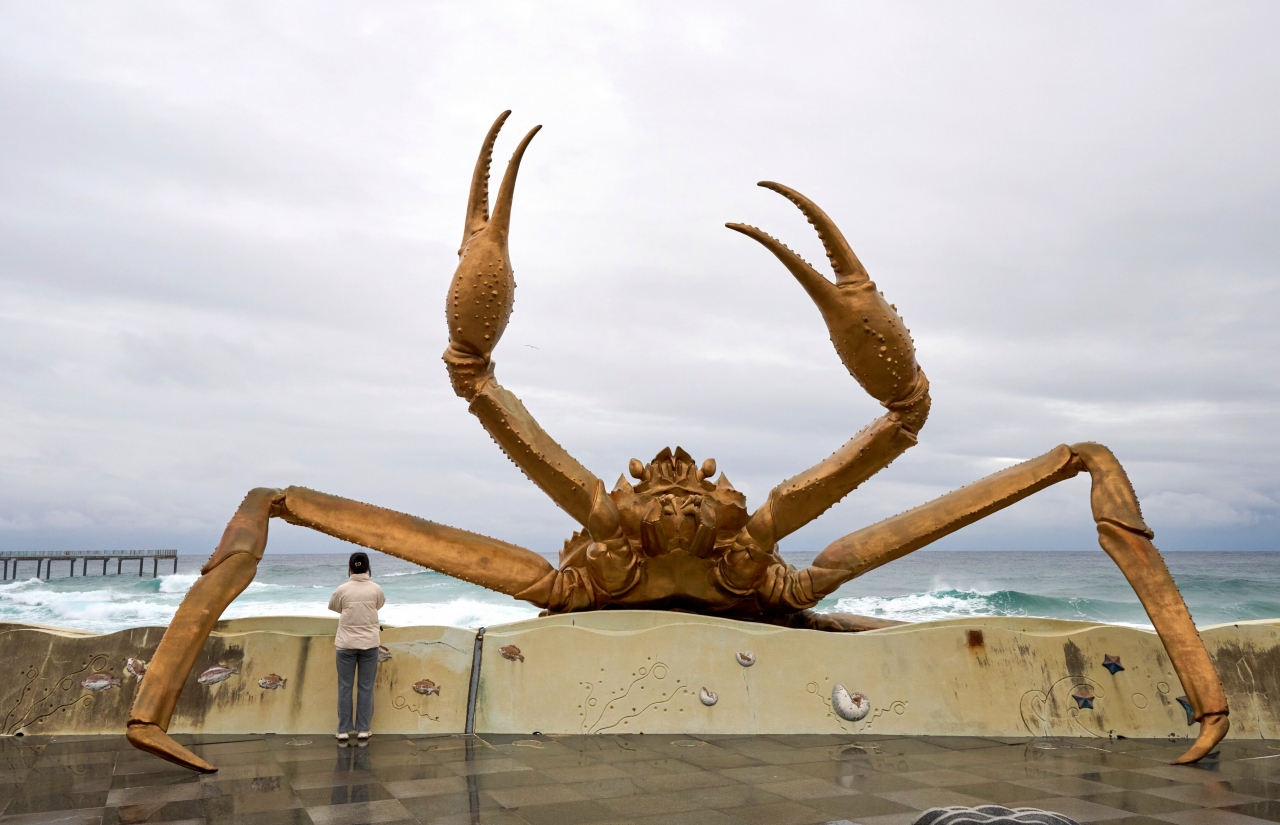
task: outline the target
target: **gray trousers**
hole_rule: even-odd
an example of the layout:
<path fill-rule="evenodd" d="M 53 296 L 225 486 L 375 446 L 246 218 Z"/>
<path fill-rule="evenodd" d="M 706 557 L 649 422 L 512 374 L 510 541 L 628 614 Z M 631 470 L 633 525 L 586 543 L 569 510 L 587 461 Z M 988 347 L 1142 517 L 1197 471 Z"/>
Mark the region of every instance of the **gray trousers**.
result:
<path fill-rule="evenodd" d="M 374 708 L 373 690 L 378 664 L 378 647 L 366 649 L 336 649 L 336 660 L 338 679 L 338 732 L 369 731 Z M 359 671 L 356 708 L 356 718 L 354 728 L 352 722 L 352 688 L 356 678 L 357 665 Z"/>

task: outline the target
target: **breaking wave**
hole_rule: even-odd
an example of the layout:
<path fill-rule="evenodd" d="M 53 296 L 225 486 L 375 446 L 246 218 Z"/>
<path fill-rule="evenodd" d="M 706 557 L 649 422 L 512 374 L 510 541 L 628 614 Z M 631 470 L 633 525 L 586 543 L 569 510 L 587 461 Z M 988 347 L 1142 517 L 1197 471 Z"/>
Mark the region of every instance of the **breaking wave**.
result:
<path fill-rule="evenodd" d="M 918 622 L 981 616 L 1037 617 L 1149 626 L 1140 607 L 1126 602 L 1082 598 L 1063 598 L 1032 594 L 1014 590 L 983 591 L 962 589 L 939 589 L 921 593 L 887 596 L 841 597 L 832 605 L 819 607 L 824 612 L 843 612 L 907 622 Z"/>
<path fill-rule="evenodd" d="M 983 616 L 1039 617 L 1151 627 L 1137 596 L 1111 561 L 1099 553 L 936 553 L 916 554 L 849 583 L 821 603 L 817 609 L 912 622 Z M 34 623 L 107 632 L 135 626 L 166 625 L 199 575 L 204 556 L 180 556 L 178 572 L 153 579 L 132 575 L 95 575 L 0 582 L 0 622 Z M 1229 553 L 1195 552 L 1170 554 L 1166 557 L 1196 622 L 1200 625 L 1280 617 L 1280 553 Z M 373 567 L 388 599 L 380 617 L 388 625 L 491 626 L 535 617 L 539 611 L 528 604 L 399 560 L 379 555 Z M 326 609 L 331 590 L 346 579 L 346 555 L 266 555 L 254 580 L 223 614 L 226 618 L 272 615 L 334 616 Z M 792 561 L 802 567 L 810 562 L 798 557 Z"/>

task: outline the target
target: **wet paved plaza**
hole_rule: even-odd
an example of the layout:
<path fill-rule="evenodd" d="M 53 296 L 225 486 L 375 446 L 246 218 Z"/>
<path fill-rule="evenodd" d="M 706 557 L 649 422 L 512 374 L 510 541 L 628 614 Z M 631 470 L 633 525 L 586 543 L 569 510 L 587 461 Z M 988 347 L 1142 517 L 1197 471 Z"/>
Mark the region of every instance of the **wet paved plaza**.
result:
<path fill-rule="evenodd" d="M 866 825 L 906 825 L 927 807 L 992 803 L 1053 809 L 1083 822 L 1242 825 L 1280 821 L 1280 742 L 1229 742 L 1198 768 L 1167 765 L 1188 743 L 1159 740 L 1034 740 L 949 737 L 796 736 L 377 736 L 366 747 L 340 747 L 330 736 L 177 736 L 179 740 L 222 768 L 217 774 L 197 775 L 130 748 L 121 736 L 0 738 L 0 823 L 84 823 L 90 825 L 144 822 L 348 825 L 364 823 L 491 823 L 495 825 L 585 825 L 597 823 L 797 825 L 849 821 Z"/>

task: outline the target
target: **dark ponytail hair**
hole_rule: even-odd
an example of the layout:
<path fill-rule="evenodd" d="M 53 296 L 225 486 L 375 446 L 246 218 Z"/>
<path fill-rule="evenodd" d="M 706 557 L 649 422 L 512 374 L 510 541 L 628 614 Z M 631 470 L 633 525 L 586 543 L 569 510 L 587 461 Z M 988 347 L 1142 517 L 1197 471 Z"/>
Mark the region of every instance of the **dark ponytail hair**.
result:
<path fill-rule="evenodd" d="M 366 574 L 370 572 L 369 558 L 365 552 L 355 552 L 350 556 L 349 563 L 349 569 L 352 574 Z"/>

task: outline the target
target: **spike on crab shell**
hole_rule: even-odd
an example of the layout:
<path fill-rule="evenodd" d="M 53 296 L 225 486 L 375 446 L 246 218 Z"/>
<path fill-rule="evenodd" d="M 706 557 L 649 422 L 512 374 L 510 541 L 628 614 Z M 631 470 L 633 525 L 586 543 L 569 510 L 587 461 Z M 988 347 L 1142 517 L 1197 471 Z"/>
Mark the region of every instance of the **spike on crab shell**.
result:
<path fill-rule="evenodd" d="M 261 688 L 267 690 L 275 690 L 284 687 L 287 680 L 274 673 L 271 673 L 264 677 L 259 679 L 258 683 Z"/>
<path fill-rule="evenodd" d="M 503 658 L 512 661 L 524 662 L 524 657 L 518 647 L 514 645 L 508 645 L 500 648 L 499 651 Z"/>
<path fill-rule="evenodd" d="M 237 667 L 229 667 L 219 664 L 211 667 L 202 673 L 197 678 L 197 682 L 202 685 L 209 686 L 226 680 L 232 675 L 240 673 Z"/>
<path fill-rule="evenodd" d="M 138 658 L 128 657 L 126 661 L 125 672 L 128 676 L 132 677 L 140 681 L 145 676 L 147 668 L 147 662 Z"/>
<path fill-rule="evenodd" d="M 427 696 L 440 694 L 440 687 L 432 681 L 428 679 L 422 679 L 412 686 L 413 691 L 421 695 Z"/>
<path fill-rule="evenodd" d="M 377 661 L 380 663 L 390 660 L 392 658 L 392 654 L 387 647 L 380 645 L 378 646 Z"/>
<path fill-rule="evenodd" d="M 744 667 L 750 667 L 755 664 L 756 659 L 754 654 L 750 651 L 742 651 L 736 653 L 736 659 L 739 664 Z"/>
<path fill-rule="evenodd" d="M 831 701 L 834 712 L 842 719 L 853 722 L 858 721 L 866 717 L 870 709 L 869 698 L 864 694 L 859 692 L 849 693 L 843 685 L 837 683 L 833 689 Z"/>
<path fill-rule="evenodd" d="M 701 687 L 699 694 L 699 699 L 706 707 L 714 706 L 718 701 L 718 694 L 712 691 L 710 691 L 705 687 Z"/>
<path fill-rule="evenodd" d="M 109 673 L 105 672 L 96 672 L 84 679 L 81 684 L 85 689 L 96 692 L 121 686 L 121 680 Z"/>

